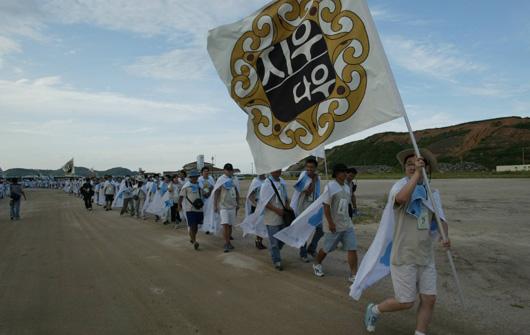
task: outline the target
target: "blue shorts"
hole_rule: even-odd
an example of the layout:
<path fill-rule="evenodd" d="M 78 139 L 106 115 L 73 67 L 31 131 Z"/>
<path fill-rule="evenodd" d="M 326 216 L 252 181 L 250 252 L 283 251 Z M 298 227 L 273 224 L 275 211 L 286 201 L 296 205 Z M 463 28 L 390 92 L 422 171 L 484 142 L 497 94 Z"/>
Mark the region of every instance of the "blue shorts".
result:
<path fill-rule="evenodd" d="M 356 234 L 353 227 L 351 227 L 345 231 L 341 232 L 331 233 L 324 233 L 324 246 L 323 250 L 326 254 L 336 250 L 338 242 L 342 242 L 343 250 L 357 250 L 356 238 Z"/>
<path fill-rule="evenodd" d="M 186 214 L 187 223 L 188 227 L 191 227 L 199 225 L 199 224 L 203 224 L 203 212 L 199 212 L 187 211 Z"/>

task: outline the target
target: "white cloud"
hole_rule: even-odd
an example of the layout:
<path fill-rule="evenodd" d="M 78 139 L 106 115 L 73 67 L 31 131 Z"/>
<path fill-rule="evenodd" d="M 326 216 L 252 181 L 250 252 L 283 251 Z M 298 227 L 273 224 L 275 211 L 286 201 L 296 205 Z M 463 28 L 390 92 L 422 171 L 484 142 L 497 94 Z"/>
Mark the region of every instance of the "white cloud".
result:
<path fill-rule="evenodd" d="M 90 0 L 79 2 L 60 0 L 50 0 L 40 7 L 56 21 L 66 24 L 79 23 L 86 23 L 93 24 L 106 29 L 129 31 L 147 36 L 156 35 L 165 35 L 171 38 L 182 37 L 188 38 L 191 45 L 205 45 L 207 31 L 217 25 L 225 24 L 248 15 L 248 2 L 244 0 L 210 1 L 188 1 L 182 0 L 174 1 L 152 0 L 147 2 L 142 0 Z M 254 1 L 253 6 L 268 3 L 266 0 Z"/>
<path fill-rule="evenodd" d="M 43 21 L 47 16 L 39 10 L 39 1 L 31 0 L 24 1 L 12 0 L 4 0 L 0 2 L 0 31 L 6 35 L 18 35 L 40 40 L 46 39 L 41 31 L 44 27 Z"/>
<path fill-rule="evenodd" d="M 0 68 L 2 68 L 3 64 L 3 58 L 7 55 L 11 53 L 16 52 L 21 53 L 20 44 L 14 40 L 11 39 L 4 36 L 0 36 Z"/>
<path fill-rule="evenodd" d="M 382 6 L 371 6 L 369 8 L 374 21 L 386 21 L 393 22 L 398 21 L 398 17 L 399 17 L 396 12 Z"/>
<path fill-rule="evenodd" d="M 463 72 L 479 72 L 485 70 L 485 66 L 469 60 L 457 50 L 455 46 L 446 43 L 438 44 L 428 41 L 419 41 L 408 39 L 395 35 L 389 36 L 382 36 L 382 42 L 389 57 L 391 62 L 410 71 L 436 78 L 448 80 L 457 81 Z"/>
<path fill-rule="evenodd" d="M 188 79 L 193 78 L 195 79 L 202 78 L 207 71 L 211 68 L 211 62 L 205 49 L 189 49 L 185 50 L 176 50 L 156 56 L 148 56 L 142 57 L 134 64 L 125 66 L 126 71 L 134 75 L 145 77 L 149 77 L 157 79 Z"/>
<path fill-rule="evenodd" d="M 198 154 L 216 155 L 218 160 L 231 161 L 235 164 L 246 164 L 251 161 L 251 155 L 244 139 L 246 121 L 243 117 L 236 120 L 224 117 L 224 112 L 203 103 L 191 104 L 165 103 L 143 99 L 132 98 L 103 92 L 93 93 L 75 91 L 57 77 L 50 77 L 34 80 L 0 81 L 0 117 L 8 126 L 0 134 L 0 143 L 13 142 L 16 146 L 3 146 L 0 153 L 6 162 L 15 161 L 19 166 L 32 167 L 38 162 L 47 162 L 38 168 L 55 168 L 63 163 L 64 155 L 82 158 L 87 163 L 80 163 L 104 169 L 116 166 L 134 167 L 139 166 L 157 171 L 180 168 L 186 163 L 195 159 Z"/>

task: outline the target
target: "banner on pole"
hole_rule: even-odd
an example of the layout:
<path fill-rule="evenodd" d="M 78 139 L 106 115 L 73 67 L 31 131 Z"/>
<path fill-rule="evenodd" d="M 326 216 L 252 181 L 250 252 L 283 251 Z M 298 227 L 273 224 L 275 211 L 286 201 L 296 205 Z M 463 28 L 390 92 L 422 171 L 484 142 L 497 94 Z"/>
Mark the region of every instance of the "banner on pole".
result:
<path fill-rule="evenodd" d="M 62 168 L 66 175 L 72 175 L 74 172 L 74 160 L 73 158 L 67 162 Z"/>
<path fill-rule="evenodd" d="M 211 30 L 208 37 L 208 51 L 221 79 L 225 84 L 231 96 L 248 116 L 247 129 L 247 140 L 251 149 L 258 173 L 265 173 L 284 167 L 300 160 L 317 148 L 358 132 L 403 116 L 404 109 L 387 60 L 369 10 L 364 0 L 317 0 L 311 1 L 281 0 L 270 3 L 241 21 Z"/>

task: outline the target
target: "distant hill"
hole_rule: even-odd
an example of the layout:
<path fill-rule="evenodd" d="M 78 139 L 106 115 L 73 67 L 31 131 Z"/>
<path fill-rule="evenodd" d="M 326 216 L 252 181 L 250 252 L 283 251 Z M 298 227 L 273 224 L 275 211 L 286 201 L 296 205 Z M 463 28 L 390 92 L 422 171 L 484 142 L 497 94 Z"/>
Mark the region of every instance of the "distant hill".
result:
<path fill-rule="evenodd" d="M 61 177 L 66 175 L 62 169 L 52 170 L 44 170 L 17 168 L 5 170 L 6 177 L 12 177 L 33 176 L 38 175 L 39 172 L 44 176 Z M 117 167 L 103 171 L 97 171 L 91 172 L 88 168 L 75 166 L 75 175 L 83 177 L 99 176 L 103 176 L 109 174 L 114 176 L 135 175 L 138 173 L 134 172 L 126 168 Z"/>
<path fill-rule="evenodd" d="M 461 162 L 471 162 L 482 165 L 489 169 L 494 169 L 498 165 L 511 165 L 522 164 L 522 148 L 528 148 L 526 152 L 530 153 L 530 118 L 512 117 L 508 117 L 465 123 L 448 127 L 419 130 L 414 133 L 419 146 L 429 149 L 437 158 L 438 162 L 454 164 Z M 395 157 L 397 152 L 412 147 L 409 133 L 386 132 L 373 135 L 363 140 L 355 141 L 326 150 L 329 168 L 340 162 L 350 166 L 377 165 L 385 165 L 398 169 L 399 165 Z M 305 160 L 293 165 L 288 170 L 302 170 Z M 528 154 L 528 161 L 530 161 L 530 154 Z"/>

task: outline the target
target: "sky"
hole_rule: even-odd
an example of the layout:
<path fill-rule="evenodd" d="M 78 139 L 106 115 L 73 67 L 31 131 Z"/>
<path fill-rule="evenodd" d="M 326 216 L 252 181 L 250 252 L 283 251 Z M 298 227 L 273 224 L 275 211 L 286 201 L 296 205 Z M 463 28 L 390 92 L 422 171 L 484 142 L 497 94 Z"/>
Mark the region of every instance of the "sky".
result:
<path fill-rule="evenodd" d="M 229 96 L 228 92 L 215 71 L 206 49 L 208 30 L 240 20 L 270 2 L 259 0 L 186 0 L 76 0 L 1 0 L 0 5 L 0 166 L 4 170 L 15 168 L 57 169 L 74 156 L 76 165 L 102 170 L 120 166 L 135 170 L 139 168 L 150 171 L 178 170 L 202 153 L 208 163 L 214 158 L 216 166 L 229 162 L 246 173 L 253 172 L 251 153 L 246 142 L 246 115 Z M 413 129 L 437 128 L 472 121 L 509 116 L 530 117 L 530 0 L 497 1 L 487 0 L 450 1 L 398 0 L 367 0 Z M 386 131 L 406 131 L 405 122 L 401 118 L 343 139 L 326 148 Z"/>

